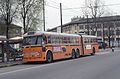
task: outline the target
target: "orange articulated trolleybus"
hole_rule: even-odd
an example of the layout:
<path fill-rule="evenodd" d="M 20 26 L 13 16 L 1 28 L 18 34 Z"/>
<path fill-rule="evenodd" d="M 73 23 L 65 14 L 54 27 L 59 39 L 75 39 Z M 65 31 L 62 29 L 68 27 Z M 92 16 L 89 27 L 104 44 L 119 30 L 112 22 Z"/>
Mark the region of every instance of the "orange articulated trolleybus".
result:
<path fill-rule="evenodd" d="M 58 33 L 46 32 L 29 32 L 24 35 L 23 46 L 22 50 L 23 52 L 23 62 L 41 62 L 45 61 L 48 62 L 52 62 L 54 60 L 69 58 L 75 59 L 73 58 L 79 58 L 80 56 L 89 55 L 87 54 L 93 55 L 97 52 L 98 52 L 99 49 L 98 48 L 99 46 L 97 42 L 97 38 L 98 37 L 89 35 L 73 34 Z"/>

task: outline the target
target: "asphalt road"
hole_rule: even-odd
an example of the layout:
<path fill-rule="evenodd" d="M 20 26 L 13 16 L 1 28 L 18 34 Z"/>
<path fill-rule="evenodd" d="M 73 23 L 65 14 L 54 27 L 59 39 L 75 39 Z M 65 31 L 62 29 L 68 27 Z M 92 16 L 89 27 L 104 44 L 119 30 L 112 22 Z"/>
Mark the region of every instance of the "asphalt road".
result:
<path fill-rule="evenodd" d="M 98 54 L 94 56 L 90 56 L 84 57 L 77 59 L 72 60 L 68 60 L 56 62 L 49 64 L 25 64 L 11 67 L 3 68 L 0 69 L 0 79 L 120 79 L 120 51 L 115 51 L 117 52 L 113 52 L 102 54 Z"/>

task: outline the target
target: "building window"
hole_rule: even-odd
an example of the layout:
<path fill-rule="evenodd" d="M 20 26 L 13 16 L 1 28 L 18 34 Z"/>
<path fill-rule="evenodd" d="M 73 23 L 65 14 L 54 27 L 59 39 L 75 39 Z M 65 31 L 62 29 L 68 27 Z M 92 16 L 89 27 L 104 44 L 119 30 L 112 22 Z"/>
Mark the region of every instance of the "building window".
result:
<path fill-rule="evenodd" d="M 101 28 L 101 24 L 97 24 L 97 28 Z"/>
<path fill-rule="evenodd" d="M 77 26 L 75 26 L 75 30 L 77 30 Z"/>
<path fill-rule="evenodd" d="M 102 32 L 101 31 L 97 31 L 97 36 L 101 36 L 102 34 L 101 35 Z"/>
<path fill-rule="evenodd" d="M 88 29 L 88 25 L 85 25 L 85 29 Z"/>
<path fill-rule="evenodd" d="M 105 36 L 108 36 L 109 33 L 108 30 L 105 30 L 104 33 Z"/>
<path fill-rule="evenodd" d="M 85 26 L 81 25 L 80 24 L 79 29 L 84 29 L 84 27 Z"/>

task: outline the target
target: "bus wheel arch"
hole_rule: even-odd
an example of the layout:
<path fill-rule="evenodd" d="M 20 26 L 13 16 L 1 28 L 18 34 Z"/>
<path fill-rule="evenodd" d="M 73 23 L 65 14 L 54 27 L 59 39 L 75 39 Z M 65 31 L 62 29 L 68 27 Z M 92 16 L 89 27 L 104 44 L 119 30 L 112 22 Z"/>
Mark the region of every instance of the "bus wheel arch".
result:
<path fill-rule="evenodd" d="M 79 58 L 80 56 L 80 51 L 77 47 L 76 52 L 76 58 Z"/>
<path fill-rule="evenodd" d="M 48 50 L 46 54 L 46 61 L 47 63 L 51 63 L 53 60 L 53 55 L 52 51 Z"/>

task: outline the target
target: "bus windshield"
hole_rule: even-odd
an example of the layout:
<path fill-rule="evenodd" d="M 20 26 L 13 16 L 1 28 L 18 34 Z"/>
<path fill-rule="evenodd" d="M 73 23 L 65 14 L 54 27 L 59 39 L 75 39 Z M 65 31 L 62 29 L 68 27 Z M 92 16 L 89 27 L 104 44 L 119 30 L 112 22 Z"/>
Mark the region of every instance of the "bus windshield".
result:
<path fill-rule="evenodd" d="M 38 45 L 46 44 L 46 38 L 43 36 L 30 36 L 28 37 L 24 37 L 23 43 L 24 47 L 26 45 L 33 45 L 40 44 Z"/>
<path fill-rule="evenodd" d="M 24 37 L 23 41 L 23 45 L 35 45 L 36 44 L 37 36 L 30 36 L 28 37 Z"/>

